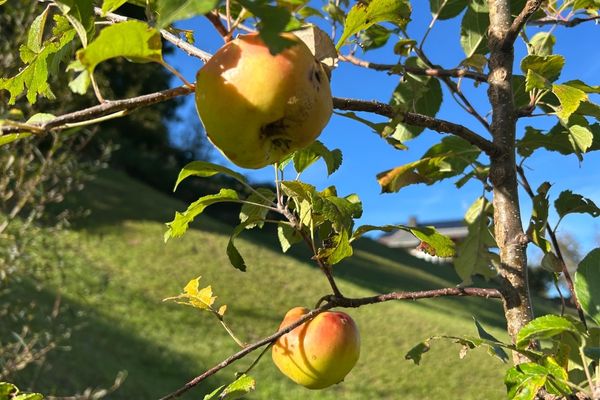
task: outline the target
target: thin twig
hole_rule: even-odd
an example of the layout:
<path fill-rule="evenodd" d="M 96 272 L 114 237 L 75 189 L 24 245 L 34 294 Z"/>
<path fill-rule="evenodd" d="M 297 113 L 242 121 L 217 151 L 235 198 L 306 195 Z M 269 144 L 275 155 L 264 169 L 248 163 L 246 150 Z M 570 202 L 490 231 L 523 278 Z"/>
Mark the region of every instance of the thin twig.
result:
<path fill-rule="evenodd" d="M 527 24 L 532 25 L 538 26 L 553 25 L 559 25 L 567 27 L 573 27 L 585 22 L 592 21 L 596 21 L 600 19 L 600 16 L 591 16 L 586 18 L 576 18 L 568 20 L 559 19 L 555 18 L 546 18 L 528 21 Z"/>
<path fill-rule="evenodd" d="M 445 76 L 441 76 L 440 79 L 443 81 L 453 94 L 454 94 L 462 101 L 457 103 L 468 113 L 472 115 L 485 127 L 488 132 L 491 132 L 490 124 L 474 107 L 462 92 L 456 83 L 449 77 Z M 432 63 L 422 50 L 423 49 L 416 48 L 415 51 L 418 56 L 428 67 L 433 68 L 438 68 L 440 67 Z"/>
<path fill-rule="evenodd" d="M 223 24 L 219 16 L 211 12 L 205 14 L 204 15 L 210 22 L 217 31 L 222 38 L 226 43 L 231 40 L 230 33 L 230 32 Z"/>
<path fill-rule="evenodd" d="M 111 101 L 85 109 L 59 116 L 42 123 L 30 124 L 22 123 L 18 125 L 8 124 L 0 126 L 0 135 L 21 132 L 30 132 L 39 134 L 64 129 L 69 123 L 86 121 L 125 110 L 129 111 L 168 100 L 177 97 L 193 93 L 194 89 L 186 86 L 175 88 L 127 99 Z M 371 101 L 341 98 L 333 98 L 334 108 L 341 110 L 361 111 L 373 113 L 392 118 L 403 115 L 405 123 L 412 125 L 424 127 L 443 133 L 451 133 L 468 141 L 488 154 L 495 154 L 496 148 L 491 142 L 465 127 L 451 122 L 411 112 L 400 113 L 391 106 L 387 104 Z"/>
<path fill-rule="evenodd" d="M 378 71 L 386 71 L 390 74 L 402 75 L 406 72 L 416 75 L 421 75 L 435 77 L 443 77 L 468 78 L 479 82 L 486 83 L 487 81 L 487 75 L 476 72 L 463 68 L 444 69 L 440 68 L 423 68 L 413 67 L 397 64 L 383 64 L 375 63 L 360 59 L 352 55 L 348 54 L 349 55 L 341 55 L 340 60 L 345 61 L 364 68 L 372 69 Z"/>
<path fill-rule="evenodd" d="M 86 121 L 122 111 L 125 110 L 132 110 L 158 103 L 177 97 L 193 93 L 194 89 L 190 87 L 183 86 L 165 90 L 127 99 L 112 101 L 107 101 L 101 104 L 84 109 L 62 115 L 41 123 L 29 124 L 22 123 L 17 126 L 11 124 L 7 124 L 0 126 L 0 136 L 8 133 L 29 132 L 40 134 L 63 129 L 70 123 Z"/>
<path fill-rule="evenodd" d="M 369 304 L 381 303 L 394 300 L 413 300 L 446 296 L 470 296 L 488 298 L 502 298 L 500 293 L 497 289 L 479 288 L 460 288 L 445 288 L 425 291 L 405 292 L 395 292 L 368 297 L 360 298 L 341 298 L 333 296 L 329 297 L 327 302 L 321 306 L 308 312 L 293 323 L 237 352 L 193 379 L 177 390 L 161 398 L 160 400 L 168 400 L 176 398 L 180 396 L 214 374 L 250 353 L 266 345 L 274 342 L 280 337 L 306 322 L 312 319 L 317 315 L 332 308 L 337 307 L 354 308 Z"/>

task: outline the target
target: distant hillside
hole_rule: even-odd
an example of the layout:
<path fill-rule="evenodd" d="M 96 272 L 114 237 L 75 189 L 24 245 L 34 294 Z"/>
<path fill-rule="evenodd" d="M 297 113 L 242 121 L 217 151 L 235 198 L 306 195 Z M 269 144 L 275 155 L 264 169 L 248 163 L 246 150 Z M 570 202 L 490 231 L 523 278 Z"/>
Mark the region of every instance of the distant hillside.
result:
<path fill-rule="evenodd" d="M 188 307 L 160 302 L 163 298 L 178 294 L 187 280 L 201 275 L 204 284 L 211 284 L 220 304 L 228 304 L 227 319 L 239 337 L 249 343 L 275 331 L 286 311 L 297 305 L 312 306 L 328 289 L 326 281 L 300 248 L 282 255 L 272 232 L 247 232 L 240 237 L 238 245 L 248 264 L 248 272 L 243 273 L 230 267 L 225 252 L 230 227 L 208 217 L 202 217 L 183 238 L 163 243 L 164 222 L 169 221 L 176 210 L 183 210 L 185 205 L 117 172 L 109 170 L 104 172 L 81 193 L 71 196 L 70 205 L 90 208 L 91 215 L 54 239 L 63 264 L 61 277 L 51 278 L 39 293 L 23 284 L 23 299 L 33 296 L 51 307 L 58 286 L 63 290 L 62 304 L 67 307 L 61 316 L 66 324 L 77 325 L 69 342 L 70 348 L 54 352 L 41 371 L 31 369 L 21 381 L 26 382 L 38 374 L 35 389 L 48 394 L 67 395 L 90 386 L 109 386 L 119 370 L 128 370 L 128 379 L 110 399 L 155 399 L 173 390 L 236 351 L 236 346 L 212 317 Z M 461 361 L 458 356 L 459 345 L 437 342 L 418 367 L 403 359 L 407 350 L 428 336 L 437 334 L 476 335 L 472 315 L 500 338 L 505 338 L 500 303 L 492 300 L 447 298 L 415 302 L 386 303 L 349 311 L 359 326 L 363 341 L 361 359 L 344 383 L 323 391 L 310 391 L 294 385 L 276 370 L 269 357 L 265 357 L 251 373 L 257 380 L 257 390 L 248 399 L 502 399 L 505 395 L 502 379 L 506 366 L 481 351 L 472 351 Z M 454 286 L 459 282 L 450 266 L 429 264 L 369 240 L 364 240 L 357 245 L 355 256 L 334 268 L 342 290 L 348 296 L 364 296 L 391 290 L 415 290 Z M 234 372 L 247 368 L 255 357 L 247 357 L 224 371 L 183 398 L 200 399 L 210 389 L 233 379 Z"/>

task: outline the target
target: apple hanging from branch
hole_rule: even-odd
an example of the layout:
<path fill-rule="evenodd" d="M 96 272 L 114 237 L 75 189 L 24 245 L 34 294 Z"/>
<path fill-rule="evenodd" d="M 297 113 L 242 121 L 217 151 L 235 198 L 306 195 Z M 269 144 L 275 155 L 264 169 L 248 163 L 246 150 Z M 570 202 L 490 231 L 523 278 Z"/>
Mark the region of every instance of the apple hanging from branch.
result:
<path fill-rule="evenodd" d="M 196 89 L 196 101 L 197 109 L 209 139 L 224 155 L 237 165 L 246 168 L 260 168 L 279 161 L 289 154 L 312 143 L 326 125 L 332 113 L 332 99 L 328 76 L 320 63 L 301 40 L 287 32 L 284 37 L 296 42 L 278 54 L 272 55 L 258 34 L 242 35 L 222 47 L 197 74 Z"/>
<path fill-rule="evenodd" d="M 272 357 L 275 364 L 281 372 L 297 383 L 310 389 L 322 389 L 341 382 L 354 366 L 358 360 L 360 353 L 360 336 L 356 324 L 347 313 L 327 311 L 317 315 L 314 319 L 303 324 L 278 339 L 273 346 Z M 302 307 L 296 307 L 287 312 L 281 325 L 280 329 L 291 324 L 310 310 Z"/>

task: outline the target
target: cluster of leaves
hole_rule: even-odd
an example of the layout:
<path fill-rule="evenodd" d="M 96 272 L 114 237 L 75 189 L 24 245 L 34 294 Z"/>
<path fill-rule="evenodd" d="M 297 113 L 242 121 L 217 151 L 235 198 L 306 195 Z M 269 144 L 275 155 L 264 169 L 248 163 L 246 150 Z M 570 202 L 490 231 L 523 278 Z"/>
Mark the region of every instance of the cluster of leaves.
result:
<path fill-rule="evenodd" d="M 460 357 L 464 357 L 467 351 L 479 347 L 487 348 L 491 354 L 506 363 L 508 356 L 504 349 L 520 353 L 527 357 L 530 361 L 513 366 L 506 372 L 505 382 L 509 399 L 533 400 L 542 387 L 549 393 L 559 396 L 568 396 L 575 392 L 590 393 L 594 391 L 594 377 L 600 365 L 600 300 L 597 296 L 600 290 L 600 247 L 590 252 L 579 265 L 575 281 L 575 292 L 592 324 L 587 326 L 569 316 L 547 315 L 534 319 L 523 327 L 518 333 L 515 345 L 501 342 L 490 334 L 475 320 L 479 337 L 434 336 L 416 345 L 406 354 L 406 358 L 418 364 L 423 354 L 428 351 L 433 340 L 442 339 L 451 340 L 461 345 Z"/>
<path fill-rule="evenodd" d="M 227 247 L 227 253 L 233 266 L 243 271 L 247 268 L 243 258 L 235 246 L 234 239 L 247 229 L 262 228 L 266 222 L 277 224 L 278 237 L 283 251 L 287 251 L 293 244 L 306 240 L 311 246 L 317 259 L 324 264 L 331 266 L 352 255 L 352 243 L 369 231 L 377 230 L 390 231 L 400 229 L 409 231 L 426 244 L 432 253 L 445 257 L 452 256 L 454 252 L 454 243 L 431 228 L 423 227 L 410 227 L 399 225 L 354 227 L 354 220 L 362 215 L 362 206 L 358 197 L 354 194 L 343 197 L 338 196 L 336 188 L 332 186 L 319 191 L 312 185 L 299 181 L 300 175 L 311 165 L 321 159 L 326 163 L 328 174 L 335 172 L 340 166 L 342 159 L 341 152 L 337 149 L 331 151 L 317 140 L 310 146 L 291 155 L 277 167 L 277 173 L 282 175 L 287 165 L 292 163 L 297 175 L 298 179 L 277 181 L 277 192 L 267 188 L 253 189 L 242 175 L 222 166 L 200 161 L 193 162 L 184 167 L 177 180 L 175 188 L 185 179 L 191 176 L 208 177 L 221 173 L 230 176 L 250 189 L 252 193 L 244 199 L 233 189 L 221 189 L 219 193 L 202 197 L 192 204 L 182 213 L 177 212 L 173 221 L 167 224 L 168 228 L 165 234 L 165 239 L 182 236 L 186 231 L 190 223 L 210 205 L 222 202 L 242 203 L 240 214 L 240 224 L 234 229 Z M 273 213 L 276 217 L 270 217 L 269 212 Z"/>

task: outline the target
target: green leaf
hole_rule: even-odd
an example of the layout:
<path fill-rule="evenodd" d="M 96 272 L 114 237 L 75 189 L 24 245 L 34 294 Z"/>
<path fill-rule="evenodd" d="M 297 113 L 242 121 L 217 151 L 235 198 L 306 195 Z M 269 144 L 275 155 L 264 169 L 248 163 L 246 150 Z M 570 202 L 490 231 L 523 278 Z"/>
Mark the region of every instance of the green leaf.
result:
<path fill-rule="evenodd" d="M 540 248 L 545 254 L 552 251 L 552 247 L 549 241 L 545 239 L 545 235 L 548 218 L 548 211 L 549 207 L 548 192 L 551 186 L 549 182 L 544 182 L 537 188 L 537 194 L 532 198 L 533 208 L 529 226 L 527 230 L 527 235 L 531 238 L 532 242 Z"/>
<path fill-rule="evenodd" d="M 436 78 L 405 73 L 394 91 L 390 104 L 397 106 L 400 110 L 405 111 L 414 112 L 434 117 L 440 109 L 443 96 L 440 82 Z M 381 135 L 386 138 L 392 138 L 402 143 L 413 138 L 418 136 L 425 128 L 406 124 L 399 120 L 392 133 L 381 132 Z M 415 57 L 410 57 L 405 62 L 405 67 L 411 67 L 426 68 L 426 65 Z"/>
<path fill-rule="evenodd" d="M 423 354 L 430 350 L 429 340 L 421 342 L 416 345 L 406 353 L 405 358 L 407 360 L 411 360 L 417 365 L 419 365 Z"/>
<path fill-rule="evenodd" d="M 429 0 L 430 4 L 431 13 L 434 18 L 437 14 L 437 19 L 442 20 L 449 19 L 455 17 L 461 13 L 465 9 L 468 4 L 468 0 Z"/>
<path fill-rule="evenodd" d="M 593 132 L 589 129 L 587 120 L 580 116 L 575 115 L 569 120 L 568 125 L 569 141 L 574 149 L 576 154 L 581 161 L 583 156 L 580 154 L 587 152 L 593 144 L 594 136 Z"/>
<path fill-rule="evenodd" d="M 579 263 L 574 282 L 576 295 L 585 312 L 600 325 L 600 248 L 596 248 L 587 254 L 585 258 Z"/>
<path fill-rule="evenodd" d="M 480 150 L 463 139 L 453 136 L 447 136 L 439 143 L 433 146 L 418 160 L 413 162 L 378 174 L 377 178 L 383 193 L 396 192 L 402 188 L 412 184 L 423 183 L 430 185 L 436 182 L 459 174 L 479 156 Z"/>
<path fill-rule="evenodd" d="M 345 258 L 349 257 L 353 254 L 353 250 L 350 244 L 348 234 L 346 230 L 341 230 L 341 232 L 332 235 L 324 240 L 324 247 L 320 248 L 317 253 L 317 257 L 329 265 L 333 265 L 340 262 Z"/>
<path fill-rule="evenodd" d="M 219 398 L 221 400 L 233 400 L 238 399 L 256 389 L 256 384 L 255 379 L 243 373 L 238 379 L 230 384 L 224 389 Z"/>
<path fill-rule="evenodd" d="M 43 400 L 44 398 L 45 397 L 41 394 L 37 393 L 21 393 L 16 396 L 11 398 L 11 400 Z"/>
<path fill-rule="evenodd" d="M 459 245 L 457 249 L 458 256 L 454 259 L 454 266 L 457 273 L 465 285 L 472 283 L 471 276 L 479 274 L 487 279 L 496 275 L 496 271 L 494 267 L 498 262 L 498 255 L 490 251 L 490 248 L 496 247 L 496 243 L 492 233 L 492 229 L 490 225 L 490 215 L 492 211 L 492 205 L 483 197 L 479 197 L 471 206 L 467 211 L 465 215 L 465 220 L 468 225 L 468 235 Z"/>
<path fill-rule="evenodd" d="M 46 24 L 47 17 L 50 10 L 48 6 L 42 13 L 35 18 L 30 27 L 28 32 L 27 43 L 27 47 L 33 52 L 37 54 L 42 50 L 44 31 Z"/>
<path fill-rule="evenodd" d="M 550 272 L 557 273 L 562 272 L 563 268 L 562 262 L 558 258 L 555 254 L 551 252 L 546 252 L 542 258 L 541 263 L 541 267 L 545 269 Z"/>
<path fill-rule="evenodd" d="M 291 246 L 301 241 L 302 241 L 302 237 L 298 231 L 287 224 L 282 223 L 278 224 L 277 231 L 278 238 L 283 252 L 287 252 Z"/>
<path fill-rule="evenodd" d="M 593 142 L 600 139 L 600 130 L 598 130 L 598 138 L 596 139 L 595 126 L 585 126 L 588 122 L 579 116 L 573 115 L 568 122 L 573 125 L 566 128 L 560 123 L 556 125 L 546 134 L 539 130 L 529 126 L 525 128 L 525 135 L 520 139 L 516 143 L 518 153 L 524 157 L 529 157 L 536 149 L 543 148 L 549 151 L 555 151 L 564 155 L 577 154 L 580 159 L 580 153 L 592 150 L 597 150 L 598 145 Z"/>
<path fill-rule="evenodd" d="M 600 85 L 592 86 L 589 85 L 580 80 L 572 80 L 570 81 L 564 82 L 564 86 L 565 85 L 579 89 L 586 93 L 600 93 Z"/>
<path fill-rule="evenodd" d="M 162 63 L 162 50 L 161 35 L 157 29 L 149 27 L 147 24 L 140 21 L 131 20 L 114 24 L 102 29 L 97 37 L 85 49 L 80 49 L 77 53 L 77 59 L 91 74 L 99 63 L 117 57 L 123 57 L 140 62 L 151 61 Z"/>
<path fill-rule="evenodd" d="M 103 0 L 102 7 L 102 14 L 103 16 L 110 12 L 114 11 L 128 1 L 126 0 Z"/>
<path fill-rule="evenodd" d="M 93 3 L 88 0 L 55 0 L 54 2 L 73 27 L 77 33 L 84 48 L 88 45 L 88 36 L 94 32 L 94 16 Z"/>
<path fill-rule="evenodd" d="M 43 400 L 44 396 L 39 393 L 21 393 L 17 387 L 14 384 L 6 382 L 0 382 L 0 400 Z"/>
<path fill-rule="evenodd" d="M 231 236 L 230 236 L 226 250 L 227 255 L 232 266 L 241 271 L 246 272 L 247 267 L 243 258 L 241 254 L 235 246 L 235 239 L 245 230 L 251 225 L 253 225 L 253 221 L 246 221 L 236 226 L 232 232 Z"/>
<path fill-rule="evenodd" d="M 567 371 L 561 366 L 558 363 L 555 358 L 549 356 L 542 359 L 542 364 L 547 370 L 549 374 L 549 378 L 545 386 L 549 393 L 559 396 L 565 396 L 571 394 L 572 390 L 568 384 L 569 379 Z"/>
<path fill-rule="evenodd" d="M 555 202 L 555 207 L 560 219 L 569 214 L 577 213 L 588 214 L 595 218 L 596 217 L 600 216 L 600 209 L 593 201 L 578 194 L 576 194 L 569 190 L 561 192 L 561 193 Z"/>
<path fill-rule="evenodd" d="M 547 56 L 552 54 L 556 39 L 554 35 L 548 32 L 538 32 L 530 39 L 530 43 L 533 54 L 541 56 Z"/>
<path fill-rule="evenodd" d="M 461 60 L 461 65 L 463 65 L 471 68 L 481 73 L 483 73 L 484 69 L 488 62 L 487 58 L 482 54 L 473 54 L 472 56 L 465 58 L 462 62 Z"/>
<path fill-rule="evenodd" d="M 231 177 L 244 184 L 248 183 L 247 182 L 246 178 L 242 175 L 230 169 L 220 165 L 204 161 L 193 161 L 183 167 L 178 176 L 174 189 L 174 192 L 180 183 L 185 179 L 191 176 L 204 177 L 210 177 L 220 173 L 224 174 Z"/>
<path fill-rule="evenodd" d="M 397 149 L 402 150 L 406 150 L 408 147 L 404 145 L 400 142 L 391 136 L 387 136 L 390 134 L 386 131 L 390 128 L 390 124 L 386 123 L 375 123 L 368 120 L 360 117 L 353 112 L 347 112 L 343 113 L 334 111 L 335 114 L 354 120 L 363 124 L 367 126 L 373 130 L 377 134 Z M 397 122 L 392 121 L 393 127 L 392 129 L 395 129 Z"/>
<path fill-rule="evenodd" d="M 509 369 L 505 376 L 505 384 L 507 388 L 508 398 L 514 400 L 534 400 L 538 392 L 545 384 L 549 371 L 544 367 L 535 363 L 523 363 Z"/>
<path fill-rule="evenodd" d="M 461 45 L 466 56 L 468 58 L 477 53 L 481 54 L 485 54 L 489 51 L 487 47 L 487 32 L 489 25 L 489 13 L 477 12 L 471 7 L 469 7 L 464 15 L 461 23 L 460 40 Z"/>
<path fill-rule="evenodd" d="M 316 141 L 307 147 L 296 152 L 293 157 L 294 167 L 298 173 L 302 173 L 307 168 L 319 159 L 323 159 L 327 167 L 328 175 L 333 174 L 338 169 L 342 162 L 342 155 L 341 150 L 338 149 L 330 150 L 319 141 Z"/>
<path fill-rule="evenodd" d="M 206 395 L 203 400 L 235 400 L 255 390 L 256 384 L 255 379 L 245 374 L 243 374 L 233 382 L 228 385 L 223 385 L 219 387 L 212 392 Z"/>
<path fill-rule="evenodd" d="M 256 227 L 262 228 L 264 224 L 264 220 L 269 212 L 267 206 L 271 206 L 277 195 L 271 190 L 267 188 L 260 188 L 256 189 L 258 193 L 251 193 L 245 201 L 251 202 L 256 204 L 243 203 L 239 216 L 240 222 L 244 223 L 248 222 L 249 224 L 245 228 L 250 229 Z M 250 222 L 255 221 L 255 224 Z"/>
<path fill-rule="evenodd" d="M 59 23 L 65 18 L 57 15 L 53 17 L 57 25 L 52 29 L 52 36 L 42 44 L 38 53 L 34 52 L 25 45 L 20 46 L 21 58 L 27 65 L 21 68 L 18 74 L 10 78 L 0 78 L 0 90 L 7 90 L 10 94 L 9 105 L 14 104 L 18 96 L 25 92 L 28 101 L 33 105 L 36 101 L 38 95 L 52 100 L 54 97 L 49 85 L 49 76 L 51 71 L 55 73 L 58 71 L 52 71 L 52 67 L 58 65 L 65 55 L 62 50 L 74 39 L 76 33 L 72 28 Z"/>
<path fill-rule="evenodd" d="M 213 204 L 234 200 L 238 200 L 237 192 L 231 189 L 221 189 L 218 194 L 204 196 L 189 205 L 186 211 L 182 213 L 176 212 L 174 220 L 166 224 L 168 228 L 164 236 L 165 242 L 170 238 L 175 238 L 180 237 L 187 231 L 189 223 L 193 221 L 195 217 L 201 214 L 205 208 Z"/>
<path fill-rule="evenodd" d="M 527 72 L 525 82 L 525 89 L 528 93 L 534 89 L 540 89 L 547 90 L 552 87 L 546 78 L 545 78 L 534 71 L 530 69 Z"/>
<path fill-rule="evenodd" d="M 556 113 L 559 118 L 566 120 L 578 109 L 581 101 L 587 100 L 587 96 L 585 92 L 577 88 L 567 85 L 561 84 L 559 85 L 552 85 L 552 91 L 560 101 L 561 108 Z"/>
<path fill-rule="evenodd" d="M 279 6 L 273 6 L 264 0 L 237 0 L 240 4 L 251 12 L 252 14 L 260 19 L 259 32 L 260 36 L 269 49 L 272 54 L 277 54 L 296 42 L 282 36 L 280 33 L 302 28 L 302 24 L 296 19 L 295 19 L 287 8 Z"/>
<path fill-rule="evenodd" d="M 395 54 L 400 55 L 405 57 L 409 57 L 408 56 L 417 43 L 416 40 L 410 39 L 399 39 L 397 43 L 394 45 L 394 49 L 393 50 Z"/>
<path fill-rule="evenodd" d="M 455 254 L 455 245 L 452 239 L 439 233 L 432 227 L 410 227 L 409 229 L 412 234 L 427 245 L 431 255 L 442 257 L 453 257 Z"/>
<path fill-rule="evenodd" d="M 358 36 L 361 47 L 364 52 L 382 47 L 386 44 L 390 37 L 392 32 L 388 29 L 380 25 L 375 24 L 365 30 L 360 32 Z"/>
<path fill-rule="evenodd" d="M 495 342 L 500 343 L 500 341 L 486 331 L 483 327 L 478 321 L 477 319 L 473 318 L 480 338 L 487 340 L 491 342 Z M 492 355 L 496 356 L 502 361 L 506 363 L 508 360 L 508 356 L 504 349 L 498 345 L 494 345 L 490 347 Z"/>
<path fill-rule="evenodd" d="M 1 400 L 10 399 L 10 397 L 9 396 L 13 394 L 18 393 L 19 389 L 14 384 L 6 382 L 0 382 L 0 398 Z"/>
<path fill-rule="evenodd" d="M 524 76 L 520 75 L 513 75 L 512 78 L 513 98 L 514 104 L 516 108 L 522 108 L 528 106 L 530 102 L 530 97 L 526 90 L 526 80 Z"/>
<path fill-rule="evenodd" d="M 531 321 L 522 328 L 517 335 L 516 344 L 520 348 L 527 348 L 531 340 L 540 340 L 549 339 L 566 332 L 572 333 L 576 337 L 580 336 L 583 332 L 578 323 L 570 319 L 556 315 L 545 315 Z"/>
<path fill-rule="evenodd" d="M 382 226 L 368 225 L 362 225 L 355 230 L 351 238 L 351 242 L 358 239 L 368 232 L 374 231 L 393 232 L 399 230 L 409 232 L 417 238 L 428 245 L 433 251 L 437 255 L 441 257 L 452 257 L 455 252 L 454 248 L 455 246 L 452 240 L 436 231 L 434 227 L 414 227 L 402 225 L 386 225 Z"/>
<path fill-rule="evenodd" d="M 528 70 L 531 70 L 551 82 L 555 81 L 559 77 L 565 62 L 564 57 L 557 55 L 540 56 L 538 55 L 528 55 L 521 60 L 521 68 L 524 74 L 527 74 Z"/>
<path fill-rule="evenodd" d="M 216 8 L 219 2 L 218 0 L 158 0 L 158 16 L 157 27 L 162 29 L 173 22 L 190 18 L 199 15 L 205 14 Z"/>
<path fill-rule="evenodd" d="M 22 132 L 24 133 L 19 133 L 7 134 L 0 136 L 0 146 L 2 146 L 8 144 L 17 140 L 26 138 L 32 136 L 32 133 L 26 132 Z M 0 120 L 0 122 L 0 127 L 2 124 Z"/>
<path fill-rule="evenodd" d="M 225 387 L 225 385 L 221 385 L 210 393 L 205 395 L 203 399 L 204 400 L 217 400 L 217 397 Z"/>
<path fill-rule="evenodd" d="M 410 21 L 411 9 L 409 2 L 405 0 L 368 0 L 363 2 L 357 2 L 349 11 L 345 22 L 343 32 L 336 46 L 338 50 L 342 47 L 348 38 L 362 30 L 364 30 L 377 23 L 384 22 L 391 22 L 403 27 Z"/>

